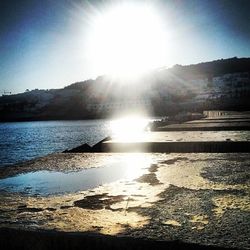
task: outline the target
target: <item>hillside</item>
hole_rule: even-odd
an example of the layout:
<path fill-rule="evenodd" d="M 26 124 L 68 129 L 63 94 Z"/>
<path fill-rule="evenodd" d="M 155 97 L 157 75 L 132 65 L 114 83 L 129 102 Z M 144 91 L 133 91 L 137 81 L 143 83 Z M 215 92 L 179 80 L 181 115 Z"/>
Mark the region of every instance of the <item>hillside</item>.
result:
<path fill-rule="evenodd" d="M 250 58 L 239 58 L 234 58 L 224 59 L 185 66 L 177 65 L 168 69 L 159 69 L 149 73 L 135 82 L 131 83 L 125 83 L 108 76 L 101 76 L 94 80 L 89 80 L 77 82 L 69 85 L 62 89 L 40 90 L 37 89 L 20 94 L 4 96 L 0 97 L 0 121 L 37 120 L 72 119 L 83 119 L 92 118 L 109 117 L 118 113 L 134 111 L 135 112 L 145 112 L 151 115 L 165 115 L 176 112 L 190 110 L 217 109 L 221 108 L 226 109 L 250 109 L 250 105 L 249 101 L 250 95 Z"/>

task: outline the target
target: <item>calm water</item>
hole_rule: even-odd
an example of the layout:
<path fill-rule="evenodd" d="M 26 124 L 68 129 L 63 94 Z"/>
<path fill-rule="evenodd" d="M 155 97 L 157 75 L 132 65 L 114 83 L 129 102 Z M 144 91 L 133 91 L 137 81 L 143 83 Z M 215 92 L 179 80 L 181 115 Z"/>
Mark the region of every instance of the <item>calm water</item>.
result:
<path fill-rule="evenodd" d="M 41 195 L 43 196 L 68 193 L 72 193 L 85 190 L 94 188 L 100 185 L 111 182 L 121 179 L 126 180 L 132 180 L 138 177 L 143 174 L 150 165 L 148 161 L 143 161 L 143 164 L 132 165 L 127 163 L 126 157 L 112 164 L 103 166 L 98 168 L 84 169 L 80 171 L 68 172 L 65 173 L 63 172 L 41 171 L 31 172 L 25 174 L 21 174 L 16 176 L 3 179 L 0 180 L 0 191 L 2 190 L 14 192 L 20 192 L 24 194 L 35 195 Z"/>
<path fill-rule="evenodd" d="M 5 123 L 0 123 L 0 166 L 4 166 L 31 159 L 39 156 L 43 156 L 54 152 L 58 152 L 78 146 L 84 143 L 87 143 L 93 145 L 105 137 L 112 134 L 110 124 L 111 120 L 87 120 L 83 121 L 47 121 L 27 122 Z"/>

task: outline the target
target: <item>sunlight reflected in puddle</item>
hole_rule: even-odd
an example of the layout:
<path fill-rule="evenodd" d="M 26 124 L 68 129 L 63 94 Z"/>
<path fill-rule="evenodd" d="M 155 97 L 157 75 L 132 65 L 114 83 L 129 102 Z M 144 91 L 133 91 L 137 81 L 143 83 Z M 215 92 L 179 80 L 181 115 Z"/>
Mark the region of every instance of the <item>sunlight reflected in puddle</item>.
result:
<path fill-rule="evenodd" d="M 145 173 L 150 165 L 150 161 L 147 157 L 137 154 L 127 154 L 118 161 L 109 164 L 102 167 L 88 169 L 84 169 L 80 171 L 65 172 L 43 171 L 31 172 L 0 180 L 0 190 L 12 192 L 21 192 L 25 194 L 36 195 L 53 195 L 66 193 L 70 193 L 92 189 L 101 185 L 122 179 L 130 181 Z"/>

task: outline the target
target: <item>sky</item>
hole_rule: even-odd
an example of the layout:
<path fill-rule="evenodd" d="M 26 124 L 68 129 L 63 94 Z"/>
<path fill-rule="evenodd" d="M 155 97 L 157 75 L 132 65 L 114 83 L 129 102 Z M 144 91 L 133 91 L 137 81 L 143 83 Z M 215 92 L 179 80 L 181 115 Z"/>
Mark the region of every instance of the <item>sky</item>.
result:
<path fill-rule="evenodd" d="M 69 0 L 2 0 L 0 4 L 0 95 L 5 91 L 16 93 L 23 92 L 27 89 L 44 89 L 61 88 L 74 82 L 81 81 L 91 78 L 95 79 L 98 75 L 105 74 L 96 64 L 100 59 L 100 55 L 95 57 L 94 53 L 90 54 L 88 49 L 91 43 L 93 53 L 95 42 L 91 41 L 91 33 L 96 17 L 112 6 L 121 4 L 125 1 Z M 154 7 L 154 11 L 160 18 L 164 31 L 168 38 L 165 43 L 166 49 L 162 54 L 163 58 L 156 67 L 170 67 L 176 64 L 185 65 L 231 57 L 250 57 L 250 0 L 162 0 L 142 1 L 128 1 L 138 6 L 148 4 Z M 98 45 L 102 44 L 101 38 Z"/>

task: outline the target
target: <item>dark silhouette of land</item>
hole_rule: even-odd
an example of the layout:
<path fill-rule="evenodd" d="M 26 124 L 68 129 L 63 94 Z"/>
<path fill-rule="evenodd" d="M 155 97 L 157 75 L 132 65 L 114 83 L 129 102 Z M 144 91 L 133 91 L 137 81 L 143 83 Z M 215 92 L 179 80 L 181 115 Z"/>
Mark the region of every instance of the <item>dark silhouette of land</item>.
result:
<path fill-rule="evenodd" d="M 14 95 L 7 95 L 0 97 L 0 121 L 50 120 L 79 119 L 85 119 L 109 117 L 113 115 L 130 112 L 145 112 L 150 115 L 168 115 L 175 114 L 179 112 L 210 110 L 249 110 L 250 106 L 250 58 L 235 58 L 225 59 L 185 66 L 177 65 L 169 69 L 163 68 L 149 72 L 135 82 L 129 83 L 106 76 L 101 76 L 94 80 L 88 80 L 71 84 L 62 89 L 38 90 L 27 90 L 23 93 Z"/>

